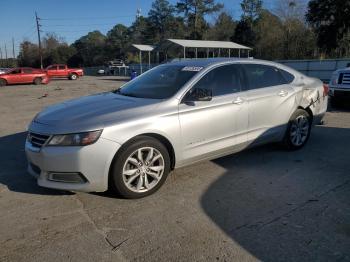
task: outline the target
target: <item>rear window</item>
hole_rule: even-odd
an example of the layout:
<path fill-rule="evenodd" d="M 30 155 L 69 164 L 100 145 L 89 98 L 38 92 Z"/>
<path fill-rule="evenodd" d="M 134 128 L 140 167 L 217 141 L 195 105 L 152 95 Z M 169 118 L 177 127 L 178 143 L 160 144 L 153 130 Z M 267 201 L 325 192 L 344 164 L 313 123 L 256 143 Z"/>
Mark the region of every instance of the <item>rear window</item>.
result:
<path fill-rule="evenodd" d="M 30 74 L 34 71 L 31 69 L 23 69 L 23 73 L 28 74 Z"/>
<path fill-rule="evenodd" d="M 281 69 L 279 69 L 279 70 L 284 78 L 288 84 L 294 81 L 295 78 L 294 75 L 293 75 L 288 72 Z"/>
<path fill-rule="evenodd" d="M 280 85 L 285 84 L 287 84 L 287 81 L 283 76 L 280 71 L 280 70 L 275 67 L 267 65 L 255 64 L 246 64 L 245 63 L 244 68 L 249 85 L 249 89 L 257 89 L 267 87 Z"/>

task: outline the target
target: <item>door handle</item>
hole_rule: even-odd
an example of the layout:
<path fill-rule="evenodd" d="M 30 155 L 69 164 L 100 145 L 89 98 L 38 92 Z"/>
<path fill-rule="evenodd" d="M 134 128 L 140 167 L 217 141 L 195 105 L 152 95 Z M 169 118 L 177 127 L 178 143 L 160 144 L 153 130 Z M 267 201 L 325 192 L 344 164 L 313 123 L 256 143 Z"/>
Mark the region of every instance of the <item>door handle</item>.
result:
<path fill-rule="evenodd" d="M 281 90 L 278 94 L 279 96 L 284 97 L 288 95 L 288 92 L 284 90 Z"/>
<path fill-rule="evenodd" d="M 240 104 L 244 103 L 244 100 L 240 97 L 235 98 L 232 102 L 234 104 L 240 105 Z"/>

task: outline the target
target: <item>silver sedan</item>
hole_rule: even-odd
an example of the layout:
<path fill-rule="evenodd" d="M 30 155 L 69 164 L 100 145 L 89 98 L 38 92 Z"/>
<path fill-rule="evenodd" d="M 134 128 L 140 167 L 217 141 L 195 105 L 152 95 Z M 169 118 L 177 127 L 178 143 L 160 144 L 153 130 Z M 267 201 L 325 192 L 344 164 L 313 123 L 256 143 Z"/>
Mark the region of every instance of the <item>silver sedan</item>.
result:
<path fill-rule="evenodd" d="M 309 138 L 312 124 L 320 121 L 327 109 L 327 88 L 320 80 L 307 77 L 292 69 L 276 63 L 252 59 L 200 59 L 183 61 L 161 65 L 128 82 L 116 91 L 89 96 L 54 105 L 39 113 L 31 122 L 25 146 L 29 172 L 36 177 L 40 186 L 73 191 L 104 191 L 111 187 L 127 198 L 139 198 L 153 193 L 160 188 L 171 170 L 200 161 L 217 158 L 260 144 L 272 142 L 282 142 L 287 148 L 294 150 L 302 148 Z"/>

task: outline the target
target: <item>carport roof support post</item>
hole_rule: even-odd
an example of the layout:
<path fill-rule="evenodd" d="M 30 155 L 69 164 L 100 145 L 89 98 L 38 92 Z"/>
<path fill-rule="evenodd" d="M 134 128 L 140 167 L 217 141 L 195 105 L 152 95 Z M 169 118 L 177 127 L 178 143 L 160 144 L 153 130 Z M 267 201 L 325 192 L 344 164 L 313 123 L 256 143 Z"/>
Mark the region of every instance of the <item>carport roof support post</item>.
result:
<path fill-rule="evenodd" d="M 142 52 L 140 49 L 139 53 L 140 65 L 140 74 L 142 74 Z"/>

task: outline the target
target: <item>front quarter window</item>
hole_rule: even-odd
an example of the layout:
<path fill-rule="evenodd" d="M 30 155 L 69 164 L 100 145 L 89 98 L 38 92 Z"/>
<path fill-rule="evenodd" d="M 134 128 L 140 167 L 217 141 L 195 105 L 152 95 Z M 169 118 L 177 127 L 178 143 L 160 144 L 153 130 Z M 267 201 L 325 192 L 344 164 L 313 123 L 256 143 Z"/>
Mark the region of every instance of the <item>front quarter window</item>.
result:
<path fill-rule="evenodd" d="M 118 93 L 122 95 L 136 97 L 140 98 L 161 99 L 165 99 L 169 98 L 175 94 L 182 87 L 196 74 L 203 68 L 199 67 L 188 67 L 181 65 L 162 65 L 155 68 L 150 71 L 143 74 L 132 81 L 126 84 L 120 89 L 119 88 Z"/>

